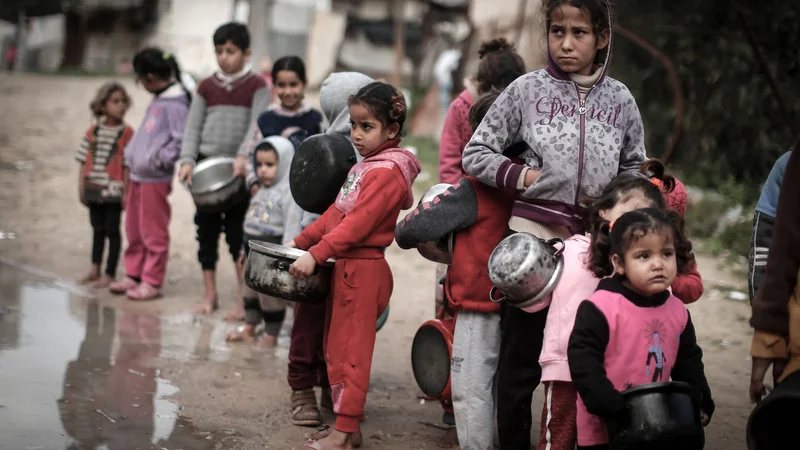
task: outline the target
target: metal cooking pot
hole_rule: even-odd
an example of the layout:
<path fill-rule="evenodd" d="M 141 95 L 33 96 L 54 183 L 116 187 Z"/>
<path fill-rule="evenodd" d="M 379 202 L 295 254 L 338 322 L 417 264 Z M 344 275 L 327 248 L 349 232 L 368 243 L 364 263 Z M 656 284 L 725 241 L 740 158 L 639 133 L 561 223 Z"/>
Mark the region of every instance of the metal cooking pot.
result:
<path fill-rule="evenodd" d="M 796 429 L 797 423 L 796 414 L 800 409 L 800 371 L 795 371 L 789 375 L 782 381 L 776 385 L 774 390 L 762 400 L 758 404 L 751 414 L 747 426 L 747 444 L 749 450 L 783 450 L 787 448 L 787 443 L 793 442 L 796 438 Z"/>
<path fill-rule="evenodd" d="M 454 242 L 454 233 L 449 233 L 436 240 L 418 244 L 417 247 L 418 252 L 425 258 L 431 261 L 448 265 L 452 263 L 452 259 Z M 442 194 L 453 186 L 451 184 L 439 183 L 428 189 L 423 195 L 418 203 L 418 206 L 422 204 L 432 202 L 434 198 Z M 409 214 L 413 214 L 412 210 Z"/>
<path fill-rule="evenodd" d="M 489 294 L 492 301 L 497 302 L 507 301 L 511 305 L 521 308 L 528 308 L 538 303 L 554 289 L 563 271 L 564 264 L 562 254 L 564 247 L 563 239 L 557 238 L 551 239 L 546 242 L 529 233 L 515 233 L 502 240 L 491 254 L 488 264 L 488 270 L 490 279 L 494 285 Z M 496 298 L 496 290 L 502 291 L 503 297 Z M 557 243 L 562 245 L 557 249 L 552 246 Z"/>
<path fill-rule="evenodd" d="M 323 264 L 317 264 L 316 270 L 310 277 L 300 280 L 289 274 L 288 270 L 292 263 L 307 252 L 279 245 L 260 241 L 250 240 L 249 245 L 250 249 L 245 270 L 245 284 L 256 292 L 296 302 L 321 302 L 325 300 L 329 291 L 334 262 L 331 258 Z"/>
<path fill-rule="evenodd" d="M 450 374 L 455 321 L 454 317 L 444 318 L 444 314 L 440 312 L 440 319 L 426 321 L 418 330 L 413 338 L 411 359 L 413 373 L 416 381 L 422 392 L 446 405 L 450 402 L 451 394 Z"/>
<path fill-rule="evenodd" d="M 192 175 L 192 183 L 189 189 L 198 210 L 206 212 L 223 211 L 233 205 L 245 200 L 249 195 L 244 177 L 233 177 L 233 167 L 235 158 L 227 157 L 209 157 L 199 162 L 194 168 Z"/>
<path fill-rule="evenodd" d="M 303 210 L 316 214 L 322 214 L 334 202 L 352 167 L 356 162 L 356 151 L 353 145 L 346 137 L 339 135 L 318 134 L 308 138 L 300 144 L 296 151 L 291 164 L 289 178 L 291 192 L 295 201 Z"/>
<path fill-rule="evenodd" d="M 609 438 L 609 448 L 616 450 L 637 450 L 641 449 L 656 450 L 702 450 L 706 441 L 701 421 L 698 397 L 692 386 L 686 383 L 676 382 L 646 383 L 621 392 L 627 408 L 622 413 L 606 421 Z"/>

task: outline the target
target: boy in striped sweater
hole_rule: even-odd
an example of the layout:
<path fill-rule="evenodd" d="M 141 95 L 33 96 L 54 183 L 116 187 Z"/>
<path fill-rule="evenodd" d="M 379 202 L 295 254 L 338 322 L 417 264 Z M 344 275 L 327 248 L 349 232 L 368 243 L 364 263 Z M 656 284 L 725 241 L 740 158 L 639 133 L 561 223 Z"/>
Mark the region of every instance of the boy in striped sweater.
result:
<path fill-rule="evenodd" d="M 213 40 L 220 70 L 200 83 L 190 109 L 181 152 L 181 166 L 179 179 L 191 185 L 193 168 L 196 163 L 207 157 L 218 156 L 236 157 L 235 175 L 244 176 L 247 158 L 250 150 L 249 137 L 253 134 L 256 118 L 268 106 L 270 95 L 265 80 L 251 69 L 248 63 L 251 54 L 249 33 L 245 24 L 229 23 L 219 27 L 214 34 Z M 231 256 L 236 262 L 243 242 L 243 222 L 250 202 L 246 199 L 223 210 L 205 211 L 199 208 L 195 216 L 199 246 L 198 259 L 202 268 L 205 288 L 205 299 L 198 309 L 200 314 L 210 314 L 219 307 L 215 269 L 218 258 L 218 242 L 220 233 L 224 230 Z M 237 265 L 238 300 L 236 310 L 226 318 L 242 321 L 244 313 L 241 297 L 242 290 L 243 268 Z"/>

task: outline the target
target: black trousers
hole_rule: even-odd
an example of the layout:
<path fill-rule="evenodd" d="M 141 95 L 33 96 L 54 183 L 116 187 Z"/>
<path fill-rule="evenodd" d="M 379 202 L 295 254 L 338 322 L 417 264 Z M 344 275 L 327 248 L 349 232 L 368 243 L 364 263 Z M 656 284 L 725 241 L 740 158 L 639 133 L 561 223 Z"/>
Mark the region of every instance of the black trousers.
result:
<path fill-rule="evenodd" d="M 218 259 L 218 243 L 220 234 L 224 232 L 229 251 L 234 261 L 238 260 L 243 244 L 243 223 L 249 207 L 249 199 L 246 199 L 222 212 L 209 212 L 197 211 L 195 215 L 195 223 L 197 227 L 197 240 L 199 245 L 198 254 L 198 259 L 203 270 L 215 270 Z"/>
<path fill-rule="evenodd" d="M 121 249 L 121 242 L 120 221 L 122 212 L 121 204 L 117 203 L 95 204 L 90 203 L 89 208 L 90 222 L 93 230 L 92 263 L 97 265 L 101 265 L 104 252 L 106 238 L 109 242 L 105 273 L 111 277 L 115 277 Z"/>
<path fill-rule="evenodd" d="M 547 315 L 549 308 L 532 314 L 510 305 L 503 303 L 501 311 L 501 346 L 498 364 L 497 409 L 498 432 L 501 450 L 530 450 L 532 418 L 531 407 L 533 393 L 541 380 L 542 372 L 539 362 L 539 358 L 543 343 L 543 336 Z"/>

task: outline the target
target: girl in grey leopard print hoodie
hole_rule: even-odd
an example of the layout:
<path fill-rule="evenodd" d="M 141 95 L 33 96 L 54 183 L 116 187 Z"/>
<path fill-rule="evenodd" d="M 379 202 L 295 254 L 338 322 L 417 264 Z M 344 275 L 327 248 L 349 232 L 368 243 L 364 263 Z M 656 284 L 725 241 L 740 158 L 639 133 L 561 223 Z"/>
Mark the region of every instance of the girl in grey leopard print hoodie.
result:
<path fill-rule="evenodd" d="M 607 0 L 545 0 L 544 9 L 548 31 L 548 64 L 546 68 L 522 76 L 510 84 L 498 98 L 474 133 L 463 154 L 463 169 L 486 184 L 502 188 L 516 189 L 518 193 L 509 225 L 512 230 L 530 232 L 541 238 L 566 237 L 582 231 L 583 199 L 597 196 L 619 172 L 637 170 L 645 159 L 643 123 L 635 99 L 623 83 L 606 76 L 611 53 L 611 11 Z M 588 75 L 579 75 L 574 65 L 574 57 L 580 60 L 580 40 L 586 38 L 587 31 L 590 38 L 593 33 L 597 43 L 584 48 L 584 53 L 594 51 L 594 59 L 588 59 Z M 514 161 L 503 155 L 503 150 L 520 142 L 525 142 L 529 148 L 520 155 L 521 161 Z M 583 30 L 583 38 L 568 15 L 572 13 L 585 15 L 588 28 Z M 526 174 L 530 170 L 539 175 L 530 183 L 533 174 Z"/>

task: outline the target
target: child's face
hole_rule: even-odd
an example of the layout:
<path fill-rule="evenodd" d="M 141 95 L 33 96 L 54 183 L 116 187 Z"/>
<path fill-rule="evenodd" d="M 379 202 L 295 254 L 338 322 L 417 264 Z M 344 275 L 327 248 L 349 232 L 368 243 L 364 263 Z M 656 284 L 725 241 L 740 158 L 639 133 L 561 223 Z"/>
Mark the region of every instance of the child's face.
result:
<path fill-rule="evenodd" d="M 296 72 L 288 70 L 282 70 L 277 73 L 277 79 L 273 81 L 276 93 L 283 107 L 290 110 L 294 110 L 300 107 L 303 97 L 303 93 L 306 85 L 300 79 Z"/>
<path fill-rule="evenodd" d="M 634 236 L 623 258 L 618 255 L 613 255 L 613 261 L 617 274 L 626 276 L 630 288 L 641 295 L 650 296 L 666 290 L 674 281 L 677 275 L 677 262 L 672 233 L 668 231 L 649 231 L 638 239 Z"/>
<path fill-rule="evenodd" d="M 274 149 L 268 148 L 270 149 L 262 149 L 257 151 L 256 156 L 256 172 L 260 181 L 265 187 L 271 187 L 277 175 L 279 161 L 277 153 Z"/>
<path fill-rule="evenodd" d="M 122 91 L 117 90 L 110 95 L 103 107 L 103 113 L 109 121 L 122 122 L 125 114 L 128 108 L 128 104 L 125 96 Z"/>
<path fill-rule="evenodd" d="M 147 74 L 146 76 L 142 77 L 137 77 L 137 83 L 150 93 L 153 94 L 169 86 L 172 81 L 162 79 L 151 74 Z"/>
<path fill-rule="evenodd" d="M 251 53 L 250 49 L 243 51 L 229 40 L 223 44 L 215 46 L 215 51 L 218 64 L 221 70 L 227 74 L 235 74 L 241 72 L 249 58 Z"/>
<path fill-rule="evenodd" d="M 550 54 L 561 70 L 567 73 L 576 73 L 582 75 L 590 75 L 597 51 L 604 48 L 608 45 L 609 38 L 607 32 L 599 36 L 593 32 L 593 27 L 589 16 L 579 8 L 568 5 L 563 5 L 552 12 L 548 38 Z"/>
<path fill-rule="evenodd" d="M 635 190 L 625 194 L 621 200 L 617 202 L 613 208 L 606 210 L 601 210 L 599 214 L 601 218 L 613 223 L 624 214 L 634 210 L 649 208 L 656 206 L 639 190 Z"/>
<path fill-rule="evenodd" d="M 381 146 L 398 135 L 399 125 L 396 123 L 386 127 L 366 108 L 360 104 L 355 104 L 349 107 L 351 122 L 351 139 L 353 144 L 361 155 L 365 157 L 370 155 Z"/>

